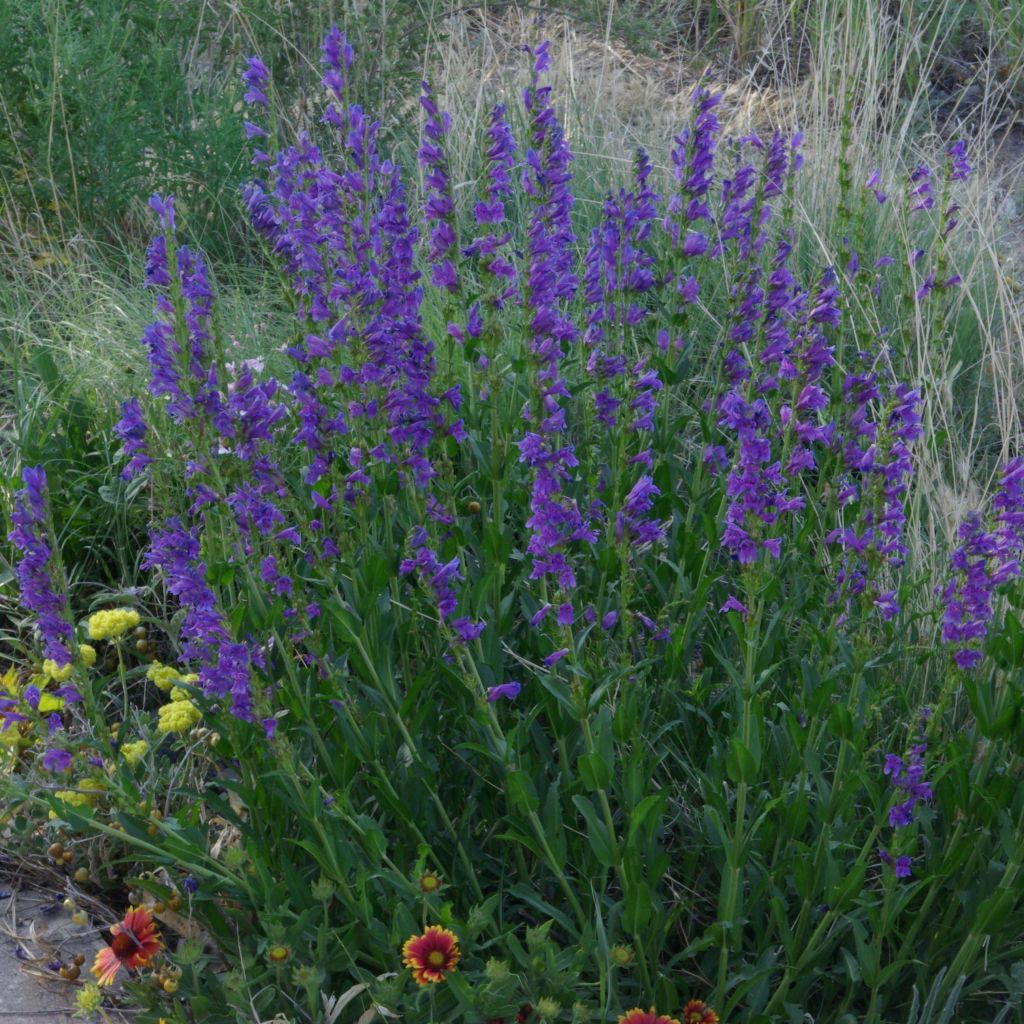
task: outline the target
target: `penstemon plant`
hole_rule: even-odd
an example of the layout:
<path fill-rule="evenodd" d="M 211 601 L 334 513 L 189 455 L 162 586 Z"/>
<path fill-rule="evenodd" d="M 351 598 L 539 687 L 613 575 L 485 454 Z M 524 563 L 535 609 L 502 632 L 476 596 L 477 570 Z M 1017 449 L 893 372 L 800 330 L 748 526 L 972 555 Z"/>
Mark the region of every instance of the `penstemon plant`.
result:
<path fill-rule="evenodd" d="M 845 267 L 806 265 L 797 238 L 801 136 L 721 141 L 717 96 L 699 87 L 690 124 L 675 140 L 664 182 L 645 153 L 588 225 L 573 201 L 573 156 L 546 81 L 548 44 L 537 46 L 521 112 L 490 111 L 475 189 L 453 189 L 450 118 L 423 85 L 422 198 L 410 199 L 401 169 L 380 150 L 378 125 L 346 93 L 354 52 L 337 28 L 324 39 L 322 136 L 287 141 L 270 115 L 271 75 L 255 56 L 244 71 L 255 177 L 242 202 L 280 280 L 291 332 L 261 358 L 231 363 L 217 312 L 215 278 L 200 253 L 178 243 L 174 197 L 152 198 L 159 228 L 145 265 L 156 313 L 142 340 L 150 366 L 149 393 L 126 398 L 119 430 L 127 479 L 140 479 L 167 503 L 154 511 L 141 588 L 94 615 L 73 619 L 45 509 L 45 473 L 28 467 L 12 515 L 24 609 L 37 619 L 45 661 L 29 650 L 0 693 L 17 835 L 75 849 L 163 930 L 140 952 L 115 939 L 98 980 L 126 966 L 143 1020 L 447 1021 L 704 1022 L 900 1020 L 941 999 L 979 1020 L 1021 993 L 1021 814 L 1020 622 L 994 598 L 1019 578 L 1021 460 L 1007 464 L 990 524 L 967 522 L 947 586 L 932 596 L 910 558 L 916 455 L 924 439 L 931 363 L 879 316 L 951 287 L 952 197 L 968 166 L 956 144 L 941 188 L 944 225 L 922 253 L 848 253 Z M 935 203 L 931 174 L 914 171 L 902 217 L 925 216 Z M 887 199 L 872 175 L 858 209 Z M 102 996 L 89 989 L 82 1012 L 102 1011 Z M 886 288 L 899 298 L 889 307 L 871 305 Z"/>

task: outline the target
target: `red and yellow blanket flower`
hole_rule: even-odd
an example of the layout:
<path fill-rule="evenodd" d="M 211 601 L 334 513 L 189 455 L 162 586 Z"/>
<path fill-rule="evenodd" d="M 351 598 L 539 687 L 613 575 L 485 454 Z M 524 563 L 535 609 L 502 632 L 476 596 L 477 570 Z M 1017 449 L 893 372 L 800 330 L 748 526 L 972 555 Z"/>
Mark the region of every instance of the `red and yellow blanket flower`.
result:
<path fill-rule="evenodd" d="M 428 927 L 423 934 L 410 937 L 402 947 L 404 965 L 410 969 L 417 984 L 424 985 L 442 981 L 448 973 L 454 971 L 461 957 L 457 936 L 450 930 L 434 925 Z"/>
<path fill-rule="evenodd" d="M 152 915 L 146 907 L 133 907 L 126 914 L 122 922 L 111 927 L 113 938 L 109 946 L 101 950 L 97 955 L 91 970 L 96 976 L 98 985 L 111 985 L 121 966 L 131 969 L 142 967 L 164 947 L 158 935 Z"/>
<path fill-rule="evenodd" d="M 690 1000 L 682 1010 L 682 1024 L 719 1024 L 719 1016 L 703 1000 Z"/>
<path fill-rule="evenodd" d="M 618 1024 L 681 1024 L 677 1019 L 658 1014 L 652 1006 L 647 1012 L 639 1008 L 631 1009 L 619 1018 Z"/>

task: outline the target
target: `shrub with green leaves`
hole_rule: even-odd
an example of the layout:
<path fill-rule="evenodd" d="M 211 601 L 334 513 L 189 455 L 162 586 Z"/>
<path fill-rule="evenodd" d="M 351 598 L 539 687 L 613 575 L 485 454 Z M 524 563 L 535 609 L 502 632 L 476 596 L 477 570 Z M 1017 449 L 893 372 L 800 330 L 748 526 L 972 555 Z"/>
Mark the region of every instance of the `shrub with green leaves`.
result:
<path fill-rule="evenodd" d="M 545 79 L 549 48 L 539 45 L 521 111 L 491 110 L 476 188 L 454 189 L 447 156 L 453 125 L 424 89 L 423 196 L 414 204 L 369 115 L 347 95 L 355 54 L 335 29 L 325 38 L 322 135 L 279 138 L 269 66 L 251 57 L 243 75 L 256 177 L 243 192 L 254 229 L 280 273 L 293 329 L 264 359 L 233 359 L 217 318 L 215 282 L 201 254 L 180 243 L 173 197 L 151 199 L 159 226 L 146 263 L 156 313 L 142 340 L 150 366 L 149 393 L 126 397 L 120 427 L 126 475 L 159 495 L 143 565 L 147 586 L 86 617 L 68 606 L 41 470 L 28 466 L 11 512 L 25 622 L 26 669 L 7 674 L 0 703 L 13 768 L 11 830 L 25 844 L 73 846 L 116 881 L 130 864 L 134 922 L 155 915 L 168 949 L 151 958 L 114 936 L 144 1021 L 367 1021 L 396 1014 L 428 1021 L 803 1021 L 1006 1019 L 1020 1001 L 1022 961 L 1021 624 L 999 595 L 1017 601 L 1024 519 L 1021 460 L 1007 463 L 989 513 L 966 521 L 943 589 L 933 594 L 909 550 L 920 521 L 914 464 L 927 437 L 930 358 L 910 344 L 910 323 L 924 317 L 940 342 L 957 276 L 950 259 L 957 190 L 970 171 L 962 145 L 950 146 L 942 172 L 920 165 L 906 182 L 845 182 L 843 263 L 816 268 L 795 247 L 801 137 L 720 141 L 716 96 L 701 87 L 663 179 L 640 152 L 631 182 L 612 192 L 588 226 L 574 206 L 572 156 Z M 875 254 L 861 241 L 869 216 L 890 225 L 876 237 L 910 242 Z"/>

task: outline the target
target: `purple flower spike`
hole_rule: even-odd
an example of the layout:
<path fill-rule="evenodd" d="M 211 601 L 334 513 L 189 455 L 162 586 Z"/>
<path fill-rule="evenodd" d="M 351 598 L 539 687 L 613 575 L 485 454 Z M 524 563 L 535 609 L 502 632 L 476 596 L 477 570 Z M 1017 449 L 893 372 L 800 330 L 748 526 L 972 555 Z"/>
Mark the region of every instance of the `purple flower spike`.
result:
<path fill-rule="evenodd" d="M 131 458 L 119 476 L 127 482 L 137 476 L 153 460 L 147 455 L 146 440 L 146 425 L 138 399 L 133 397 L 122 404 L 122 417 L 114 429 L 115 434 L 123 441 L 124 453 Z"/>
<path fill-rule="evenodd" d="M 445 143 L 451 128 L 450 114 L 438 110 L 428 84 L 423 81 L 420 104 L 427 115 L 418 156 L 420 165 L 424 169 L 426 190 L 423 211 L 424 220 L 430 225 L 428 258 L 432 268 L 431 277 L 433 285 L 451 292 L 458 291 L 458 277 L 457 262 L 459 250 L 454 207 Z"/>
<path fill-rule="evenodd" d="M 24 487 L 15 494 L 11 518 L 13 528 L 7 538 L 23 554 L 17 565 L 21 605 L 35 615 L 44 646 L 44 654 L 62 668 L 70 663 L 73 634 L 64 586 L 54 584 L 60 577 L 56 563 L 51 563 L 53 552 L 48 543 L 48 493 L 46 473 L 41 466 L 24 468 L 22 475 Z"/>
<path fill-rule="evenodd" d="M 999 488 L 992 500 L 989 521 L 984 523 L 980 514 L 972 513 L 959 529 L 960 544 L 952 556 L 953 575 L 939 593 L 944 603 L 942 639 L 951 649 L 953 660 L 959 668 L 966 670 L 976 667 L 982 661 L 982 647 L 995 612 L 996 594 L 1003 586 L 1021 575 L 1021 562 L 1024 555 L 1024 458 L 1016 457 L 1002 469 Z"/>
<path fill-rule="evenodd" d="M 965 181 L 974 170 L 967 158 L 966 143 L 962 138 L 951 144 L 947 151 L 947 155 L 949 162 L 950 172 L 949 176 L 951 181 Z"/>
<path fill-rule="evenodd" d="M 247 66 L 241 77 L 247 88 L 243 98 L 246 103 L 269 108 L 269 100 L 266 94 L 265 90 L 269 82 L 269 69 L 257 55 L 247 58 Z"/>
<path fill-rule="evenodd" d="M 909 177 L 908 199 L 911 213 L 932 209 L 935 203 L 931 169 L 926 165 L 921 164 L 912 171 Z"/>

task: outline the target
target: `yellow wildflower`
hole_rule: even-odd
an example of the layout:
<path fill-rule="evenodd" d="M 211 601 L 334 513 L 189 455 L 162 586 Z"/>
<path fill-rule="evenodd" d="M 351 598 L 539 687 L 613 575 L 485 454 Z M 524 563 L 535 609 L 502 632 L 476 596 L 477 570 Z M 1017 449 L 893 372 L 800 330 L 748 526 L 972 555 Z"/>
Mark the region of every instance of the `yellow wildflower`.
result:
<path fill-rule="evenodd" d="M 121 609 L 108 609 L 97 612 L 90 616 L 87 626 L 90 638 L 95 640 L 106 639 L 115 639 L 123 635 L 140 623 L 139 613 L 133 609 Z"/>
<path fill-rule="evenodd" d="M 96 800 L 94 795 L 73 790 L 63 790 L 54 792 L 55 797 L 62 802 L 73 807 L 82 807 L 89 806 Z"/>
<path fill-rule="evenodd" d="M 6 725 L 0 724 L 0 746 L 16 747 L 22 744 L 23 736 L 16 723 L 11 723 Z"/>
<path fill-rule="evenodd" d="M 82 986 L 77 993 L 75 1001 L 80 1014 L 88 1015 L 96 1012 L 101 1007 L 105 997 L 103 992 L 96 983 L 90 982 Z"/>
<path fill-rule="evenodd" d="M 87 644 L 83 644 L 78 646 L 78 651 L 84 667 L 91 667 L 96 663 L 97 655 L 95 648 Z"/>
<path fill-rule="evenodd" d="M 166 692 L 176 683 L 182 680 L 177 669 L 172 666 L 164 665 L 156 660 L 147 670 L 146 677 L 156 685 L 158 689 Z"/>
<path fill-rule="evenodd" d="M 191 695 L 189 691 L 179 686 L 173 686 L 170 692 L 169 697 L 172 702 L 179 702 L 189 700 Z"/>
<path fill-rule="evenodd" d="M 68 680 L 72 673 L 72 665 L 70 662 L 63 667 L 59 666 L 53 659 L 45 659 L 43 665 L 43 673 L 56 682 L 64 682 Z"/>
<path fill-rule="evenodd" d="M 147 752 L 149 748 L 148 742 L 144 740 L 139 740 L 134 742 L 123 744 L 120 748 L 120 752 L 126 763 L 131 767 L 135 767 Z"/>
<path fill-rule="evenodd" d="M 201 712 L 190 700 L 172 701 L 173 702 L 161 706 L 158 711 L 159 719 L 157 731 L 161 733 L 182 733 L 191 729 L 202 717 Z"/>

